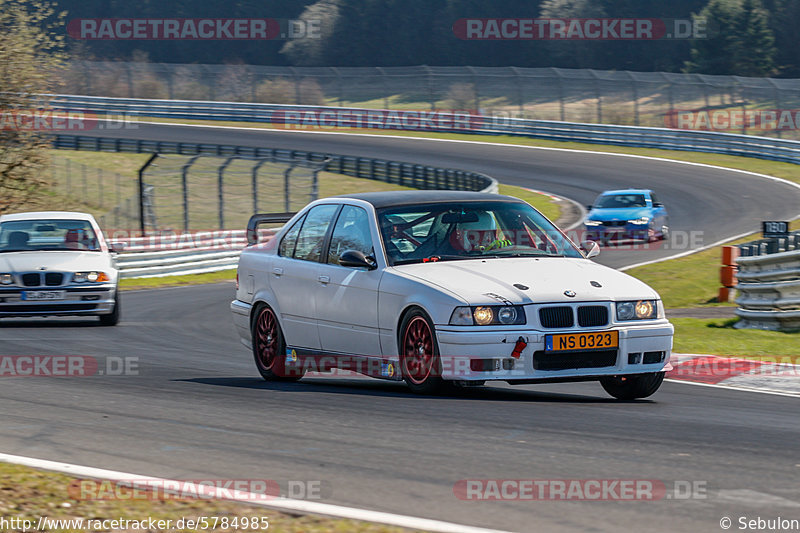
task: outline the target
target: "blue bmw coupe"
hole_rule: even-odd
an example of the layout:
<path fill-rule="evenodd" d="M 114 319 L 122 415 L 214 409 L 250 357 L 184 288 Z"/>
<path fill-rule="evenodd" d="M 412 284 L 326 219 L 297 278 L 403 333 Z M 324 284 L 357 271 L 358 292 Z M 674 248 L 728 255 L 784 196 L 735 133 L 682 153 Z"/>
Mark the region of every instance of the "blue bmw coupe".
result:
<path fill-rule="evenodd" d="M 669 221 L 666 208 L 657 198 L 653 190 L 641 189 L 623 189 L 603 192 L 590 207 L 584 222 L 587 239 L 605 242 L 624 240 L 628 239 L 654 241 L 669 238 Z"/>

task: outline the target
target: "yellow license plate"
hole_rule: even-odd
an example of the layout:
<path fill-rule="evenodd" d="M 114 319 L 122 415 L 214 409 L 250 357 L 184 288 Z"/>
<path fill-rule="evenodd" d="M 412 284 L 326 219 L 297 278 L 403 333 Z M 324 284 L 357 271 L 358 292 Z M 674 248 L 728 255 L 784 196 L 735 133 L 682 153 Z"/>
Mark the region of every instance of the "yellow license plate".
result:
<path fill-rule="evenodd" d="M 548 352 L 556 352 L 575 351 L 618 348 L 618 331 L 583 333 L 545 335 L 545 350 Z"/>

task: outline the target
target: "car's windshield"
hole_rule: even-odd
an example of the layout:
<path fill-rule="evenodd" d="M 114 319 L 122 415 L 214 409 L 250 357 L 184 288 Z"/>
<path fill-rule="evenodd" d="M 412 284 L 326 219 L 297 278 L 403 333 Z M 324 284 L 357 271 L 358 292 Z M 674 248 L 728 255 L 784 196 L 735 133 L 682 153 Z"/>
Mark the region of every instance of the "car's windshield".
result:
<path fill-rule="evenodd" d="M 89 221 L 83 220 L 61 219 L 39 219 L 35 220 L 19 220 L 0 223 L 0 252 L 56 250 L 68 250 L 101 251 L 97 237 Z"/>
<path fill-rule="evenodd" d="M 482 258 L 529 257 L 584 257 L 571 241 L 536 210 L 524 203 L 500 202 L 454 202 L 383 208 L 377 212 L 389 265 L 395 265 L 418 262 Z"/>
<path fill-rule="evenodd" d="M 605 209 L 614 208 L 631 208 L 646 207 L 646 200 L 643 194 L 608 194 L 599 197 L 595 205 L 596 208 L 601 208 Z"/>

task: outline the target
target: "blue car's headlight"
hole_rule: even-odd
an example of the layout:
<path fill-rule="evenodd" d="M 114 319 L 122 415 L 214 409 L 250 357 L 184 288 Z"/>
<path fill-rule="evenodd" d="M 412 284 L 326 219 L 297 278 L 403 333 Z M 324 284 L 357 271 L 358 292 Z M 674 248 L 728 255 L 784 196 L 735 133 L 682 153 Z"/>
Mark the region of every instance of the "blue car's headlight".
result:
<path fill-rule="evenodd" d="M 584 221 L 585 226 L 590 227 L 596 227 L 602 225 L 602 221 L 588 220 L 588 219 Z"/>
<path fill-rule="evenodd" d="M 649 223 L 651 218 L 647 217 L 642 217 L 637 219 L 631 220 L 629 220 L 628 223 L 636 225 L 645 225 Z"/>

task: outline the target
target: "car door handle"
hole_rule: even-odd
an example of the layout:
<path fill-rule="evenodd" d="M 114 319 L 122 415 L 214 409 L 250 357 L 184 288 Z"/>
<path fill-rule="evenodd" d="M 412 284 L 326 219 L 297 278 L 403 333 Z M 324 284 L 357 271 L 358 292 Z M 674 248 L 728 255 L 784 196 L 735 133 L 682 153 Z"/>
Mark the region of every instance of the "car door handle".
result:
<path fill-rule="evenodd" d="M 276 267 L 274 268 L 273 269 L 273 274 L 276 276 L 281 276 L 283 273 L 283 269 L 281 268 Z"/>
<path fill-rule="evenodd" d="M 318 278 L 319 282 L 323 284 L 327 284 L 330 282 L 330 278 L 329 276 L 321 275 Z"/>

